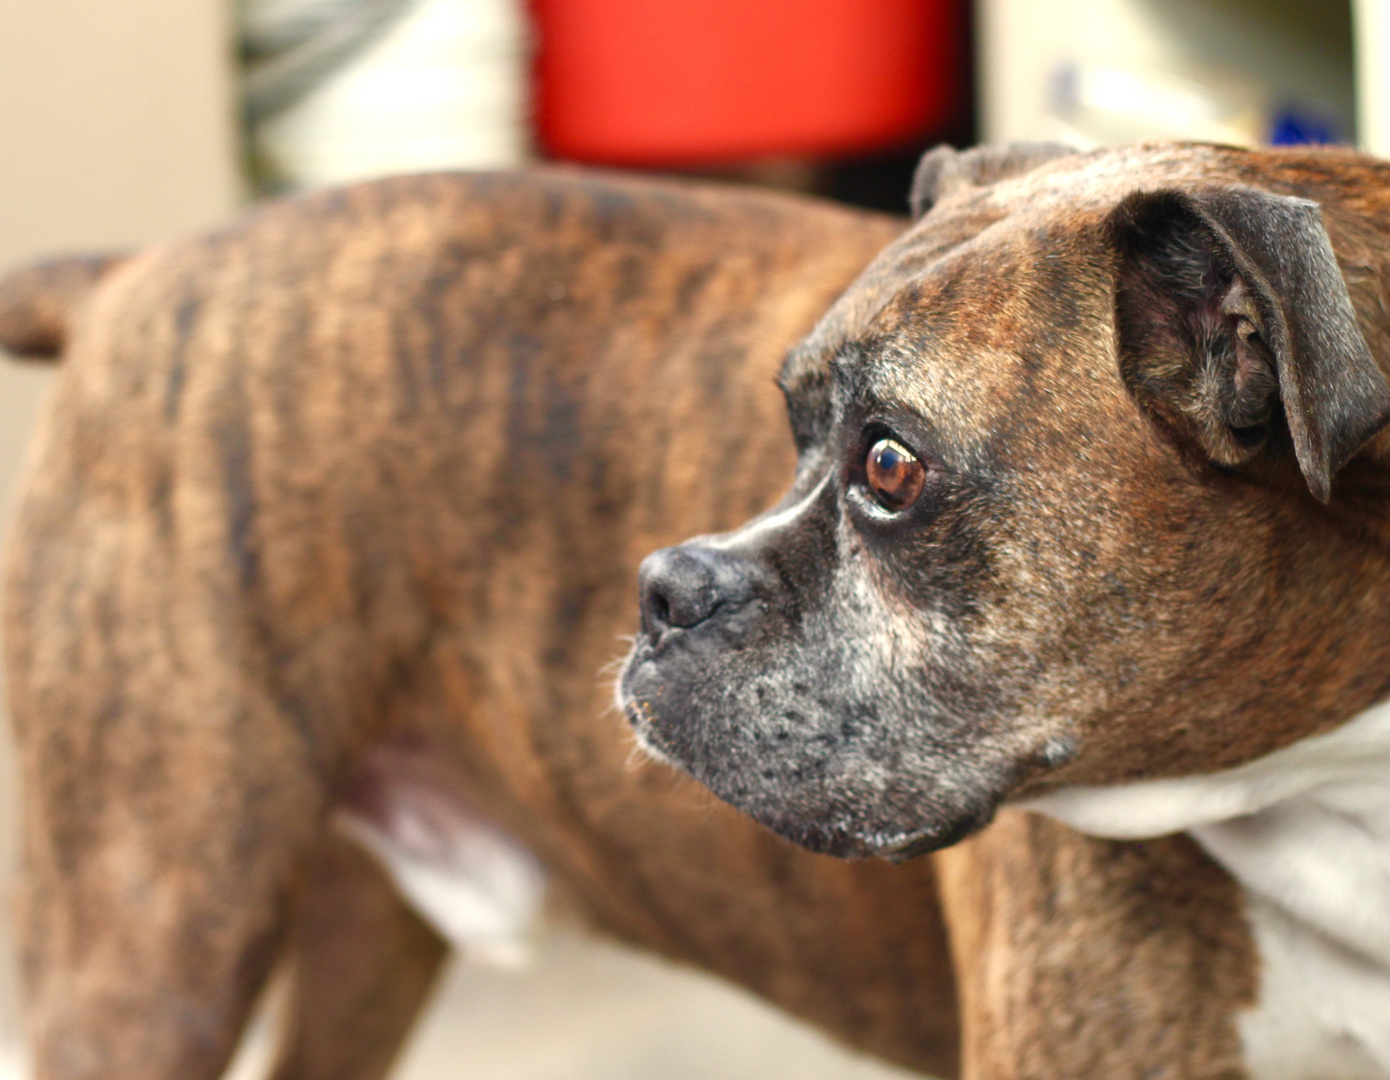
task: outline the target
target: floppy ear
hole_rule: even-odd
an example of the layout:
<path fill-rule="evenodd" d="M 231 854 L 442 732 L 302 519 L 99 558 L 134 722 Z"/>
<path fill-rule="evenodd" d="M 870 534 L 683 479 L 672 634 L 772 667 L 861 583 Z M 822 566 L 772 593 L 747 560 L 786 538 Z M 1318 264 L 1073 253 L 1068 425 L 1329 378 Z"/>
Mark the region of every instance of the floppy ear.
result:
<path fill-rule="evenodd" d="M 1075 149 L 1060 143 L 1044 142 L 1015 142 L 972 148 L 961 153 L 946 145 L 939 146 L 925 153 L 916 169 L 909 197 L 913 220 L 919 219 L 942 197 L 962 187 L 987 185 L 1003 179 L 1024 174 L 1049 161 L 1078 153 Z"/>
<path fill-rule="evenodd" d="M 1329 501 L 1333 477 L 1390 418 L 1390 389 L 1362 337 L 1317 204 L 1244 186 L 1189 192 L 1172 190 L 1132 194 L 1111 214 L 1108 225 L 1119 254 L 1116 309 L 1119 360 L 1124 380 L 1141 404 L 1161 414 L 1219 464 L 1232 467 L 1252 460 L 1287 434 L 1309 490 L 1322 502 Z"/>

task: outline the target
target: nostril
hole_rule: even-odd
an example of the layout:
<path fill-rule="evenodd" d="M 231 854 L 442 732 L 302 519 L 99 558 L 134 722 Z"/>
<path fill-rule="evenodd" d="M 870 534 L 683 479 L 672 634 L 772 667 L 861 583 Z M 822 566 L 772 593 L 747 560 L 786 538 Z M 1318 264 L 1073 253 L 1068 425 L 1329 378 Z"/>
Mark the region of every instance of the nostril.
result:
<path fill-rule="evenodd" d="M 705 560 L 683 548 L 668 548 L 654 553 L 644 561 L 640 574 L 640 585 L 643 632 L 654 641 L 671 628 L 688 629 L 697 625 L 709 617 L 718 605 L 719 598 L 715 572 Z"/>
<path fill-rule="evenodd" d="M 654 592 L 650 598 L 651 616 L 653 622 L 664 628 L 670 624 L 670 606 L 665 596 L 658 592 Z"/>

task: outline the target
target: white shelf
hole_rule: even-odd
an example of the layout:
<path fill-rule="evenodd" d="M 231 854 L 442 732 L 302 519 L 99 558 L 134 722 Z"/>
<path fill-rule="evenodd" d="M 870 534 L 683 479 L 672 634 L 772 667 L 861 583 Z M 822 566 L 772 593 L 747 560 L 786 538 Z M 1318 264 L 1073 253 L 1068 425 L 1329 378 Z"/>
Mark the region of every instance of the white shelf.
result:
<path fill-rule="evenodd" d="M 1390 4 L 1385 0 L 1353 0 L 1354 55 L 1358 143 L 1362 149 L 1383 156 L 1390 156 Z"/>
<path fill-rule="evenodd" d="M 1390 43 L 1390 4 L 1385 0 L 1357 0 L 1355 28 L 1349 0 L 1029 0 L 979 0 L 982 136 L 986 140 L 1057 138 L 1085 145 L 1153 138 L 1191 138 L 1248 143 L 1266 142 L 1279 116 L 1328 127 L 1347 140 L 1358 126 L 1372 132 L 1385 128 L 1372 107 L 1363 118 L 1356 115 L 1357 98 L 1390 100 L 1390 72 L 1376 60 Z M 1364 74 L 1359 89 L 1353 71 L 1358 65 Z"/>

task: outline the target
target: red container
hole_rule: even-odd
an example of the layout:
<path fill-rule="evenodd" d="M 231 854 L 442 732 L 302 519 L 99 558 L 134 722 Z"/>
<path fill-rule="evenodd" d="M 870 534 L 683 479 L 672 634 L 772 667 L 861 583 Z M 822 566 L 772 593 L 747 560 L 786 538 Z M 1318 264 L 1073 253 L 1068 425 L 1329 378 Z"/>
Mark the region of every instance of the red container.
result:
<path fill-rule="evenodd" d="M 639 165 L 699 165 L 770 156 L 839 156 L 892 146 L 947 121 L 955 110 L 964 58 L 957 0 L 531 0 L 540 45 L 537 64 L 537 120 L 542 147 L 551 156 L 588 162 Z"/>

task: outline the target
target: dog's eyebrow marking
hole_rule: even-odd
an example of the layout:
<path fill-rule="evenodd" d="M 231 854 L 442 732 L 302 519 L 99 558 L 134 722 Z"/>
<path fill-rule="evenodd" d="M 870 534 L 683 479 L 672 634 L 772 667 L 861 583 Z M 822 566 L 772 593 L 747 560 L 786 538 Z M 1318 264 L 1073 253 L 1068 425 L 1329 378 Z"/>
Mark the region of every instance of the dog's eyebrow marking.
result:
<path fill-rule="evenodd" d="M 792 506 L 779 511 L 771 511 L 762 517 L 755 519 L 734 532 L 710 539 L 706 546 L 718 550 L 728 550 L 736 548 L 764 533 L 778 529 L 792 522 L 811 507 L 818 498 L 832 477 L 838 473 L 837 462 L 828 465 L 824 474 L 811 491 L 802 499 Z"/>
<path fill-rule="evenodd" d="M 936 360 L 939 344 L 930 333 L 916 332 L 911 335 L 889 334 L 846 345 L 835 353 L 828 365 L 835 389 L 848 400 L 888 407 L 900 407 L 923 386 L 922 377 Z"/>
<path fill-rule="evenodd" d="M 834 385 L 847 396 L 856 397 L 862 384 L 866 349 L 861 345 L 855 344 L 838 349 L 829 361 L 828 367 Z"/>

